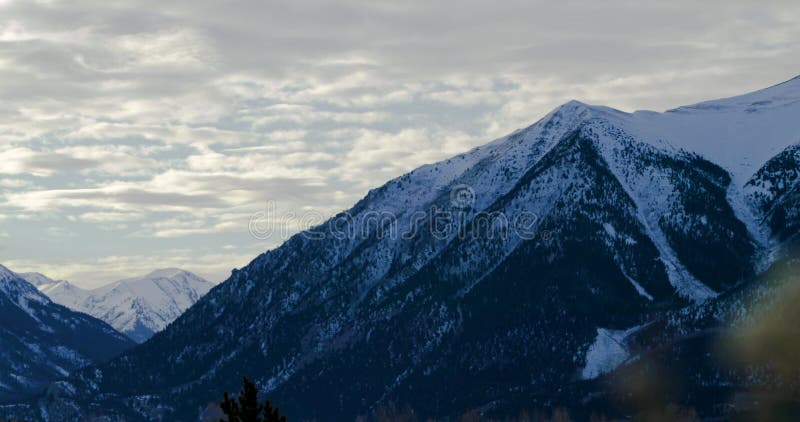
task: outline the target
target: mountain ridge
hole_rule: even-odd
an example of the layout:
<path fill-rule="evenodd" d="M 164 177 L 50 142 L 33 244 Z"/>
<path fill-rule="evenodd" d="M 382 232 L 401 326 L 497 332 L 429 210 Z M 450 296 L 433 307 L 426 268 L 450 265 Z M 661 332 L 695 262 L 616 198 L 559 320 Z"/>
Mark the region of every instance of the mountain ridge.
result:
<path fill-rule="evenodd" d="M 39 273 L 27 273 L 22 275 L 36 282 L 39 289 L 53 300 L 71 309 L 89 314 L 106 321 L 138 343 L 142 342 L 164 328 L 210 289 L 213 284 L 188 271 L 175 268 L 153 270 L 145 276 L 124 279 L 90 290 L 83 289 L 63 280 L 54 281 Z"/>

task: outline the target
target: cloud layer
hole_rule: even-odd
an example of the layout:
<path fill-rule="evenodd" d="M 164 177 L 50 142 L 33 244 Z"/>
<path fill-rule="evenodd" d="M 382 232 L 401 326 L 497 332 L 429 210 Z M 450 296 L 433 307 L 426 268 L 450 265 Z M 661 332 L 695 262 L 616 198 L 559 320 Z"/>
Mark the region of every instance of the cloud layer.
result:
<path fill-rule="evenodd" d="M 346 208 L 372 188 L 417 166 L 446 157 L 528 125 L 559 104 L 573 98 L 625 109 L 662 109 L 764 87 L 800 74 L 800 5 L 796 1 L 756 2 L 707 1 L 640 2 L 617 0 L 606 2 L 399 2 L 391 1 L 217 2 L 31 1 L 1 0 L 0 11 L 0 260 L 19 270 L 41 270 L 88 285 L 176 264 L 219 281 L 233 268 L 280 242 L 254 240 L 248 233 L 248 217 L 273 200 L 281 211 L 317 210 L 325 215 Z"/>

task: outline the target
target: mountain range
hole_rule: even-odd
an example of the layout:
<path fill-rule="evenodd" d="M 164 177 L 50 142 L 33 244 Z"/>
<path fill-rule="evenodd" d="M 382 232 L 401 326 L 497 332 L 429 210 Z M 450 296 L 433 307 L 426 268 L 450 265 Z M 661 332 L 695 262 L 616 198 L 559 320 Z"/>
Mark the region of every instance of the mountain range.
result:
<path fill-rule="evenodd" d="M 85 290 L 64 280 L 53 280 L 39 273 L 24 273 L 20 276 L 34 285 L 53 301 L 76 311 L 87 313 L 106 322 L 138 343 L 142 343 L 155 333 L 162 330 L 211 289 L 214 284 L 190 272 L 173 268 L 153 271 L 145 276 L 121 280 L 95 289 Z"/>
<path fill-rule="evenodd" d="M 800 77 L 781 84 L 742 96 L 696 104 L 661 113 L 642 111 L 632 113 L 570 101 L 529 127 L 450 159 L 423 166 L 370 192 L 351 209 L 261 255 L 212 290 L 162 332 L 116 359 L 84 369 L 43 396 L 7 409 L 14 415 L 47 420 L 75 420 L 90 414 L 116 419 L 193 420 L 210 411 L 223 390 L 236 391 L 242 375 L 250 376 L 294 420 L 350 420 L 392 403 L 412 406 L 420 417 L 455 417 L 471 409 L 487 414 L 560 406 L 598 410 L 619 418 L 630 414 L 624 404 L 610 399 L 613 380 L 620 376 L 634 386 L 638 373 L 658 378 L 646 362 L 658 362 L 684 376 L 688 384 L 672 398 L 711 417 L 741 410 L 729 402 L 755 386 L 766 392 L 787 385 L 754 376 L 756 369 L 746 368 L 734 374 L 711 362 L 708 346 L 716 334 L 748 314 L 753 298 L 780 298 L 778 285 L 791 284 L 792 277 L 773 275 L 795 263 L 788 254 L 800 231 Z"/>
<path fill-rule="evenodd" d="M 40 390 L 54 380 L 64 378 L 77 369 L 95 363 L 102 362 L 132 347 L 134 343 L 105 323 L 88 315 L 70 310 L 53 302 L 20 276 L 0 265 L 0 347 L 0 403 L 17 400 Z"/>

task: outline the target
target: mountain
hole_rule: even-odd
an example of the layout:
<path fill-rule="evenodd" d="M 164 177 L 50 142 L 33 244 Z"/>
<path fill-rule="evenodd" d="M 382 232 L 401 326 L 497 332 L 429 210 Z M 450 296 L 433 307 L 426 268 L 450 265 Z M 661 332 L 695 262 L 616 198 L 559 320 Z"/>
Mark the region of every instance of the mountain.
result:
<path fill-rule="evenodd" d="M 90 316 L 70 310 L 52 302 L 19 275 L 0 265 L 0 403 L 16 400 L 36 392 L 52 382 L 66 377 L 79 368 L 104 361 L 132 347 L 134 343 L 105 323 Z"/>
<path fill-rule="evenodd" d="M 52 300 L 69 308 L 92 315 L 106 322 L 138 343 L 144 342 L 156 332 L 161 331 L 213 287 L 212 283 L 190 272 L 178 269 L 171 268 L 158 270 L 141 277 L 121 280 L 93 290 L 84 290 L 65 281 L 55 281 L 37 273 L 28 273 L 21 276 L 36 286 Z"/>
<path fill-rule="evenodd" d="M 19 273 L 18 275 L 24 279 L 38 288 L 55 285 L 65 280 L 54 280 L 40 273 L 36 272 L 28 272 L 26 273 Z"/>
<path fill-rule="evenodd" d="M 79 312 L 90 313 L 83 307 L 83 303 L 89 295 L 88 291 L 72 284 L 65 280 L 54 280 L 40 273 L 33 272 L 19 274 L 21 278 L 36 286 L 39 291 L 43 293 L 55 302 Z"/>
<path fill-rule="evenodd" d="M 372 191 L 351 209 L 261 255 L 210 292 L 149 342 L 110 362 L 81 372 L 56 399 L 44 397 L 31 406 L 67 419 L 86 414 L 87 409 L 105 409 L 106 416 L 154 420 L 194 419 L 225 390 L 236 391 L 241 374 L 249 375 L 294 419 L 349 420 L 391 403 L 412 405 L 420 417 L 455 417 L 468 410 L 510 409 L 519 398 L 523 407 L 546 403 L 580 404 L 587 397 L 605 397 L 602 382 L 638 356 L 672 345 L 706 328 L 685 315 L 704 315 L 736 291 L 748 291 L 798 237 L 800 186 L 796 175 L 800 134 L 800 77 L 758 92 L 658 113 L 646 111 L 630 113 L 574 101 L 564 104 L 533 125 L 456 157 L 419 168 Z M 670 326 L 673 337 L 652 332 L 650 328 Z M 736 314 L 738 302 L 732 302 L 729 314 Z M 568 395 L 573 390 L 596 396 Z M 712 385 L 715 377 L 696 381 Z"/>
<path fill-rule="evenodd" d="M 89 296 L 82 306 L 87 312 L 107 322 L 136 341 L 143 342 L 155 333 L 164 329 L 212 288 L 214 284 L 188 271 L 172 268 L 154 271 L 142 277 L 126 279 L 90 291 Z"/>
<path fill-rule="evenodd" d="M 618 367 L 608 374 L 591 380 L 567 384 L 547 395 L 536 392 L 526 395 L 525 400 L 542 404 L 546 400 L 549 408 L 574 408 L 573 415 L 580 419 L 588 419 L 593 413 L 621 419 L 635 414 L 637 420 L 796 420 L 800 413 L 797 403 L 800 381 L 798 377 L 800 344 L 796 335 L 796 322 L 800 314 L 796 304 L 800 297 L 800 246 L 795 238 L 783 255 L 755 279 L 706 302 L 660 313 L 639 329 L 620 338 L 611 333 L 605 352 L 606 357 L 622 354 L 613 364 Z M 499 407 L 492 410 L 498 414 L 508 413 L 511 409 Z"/>

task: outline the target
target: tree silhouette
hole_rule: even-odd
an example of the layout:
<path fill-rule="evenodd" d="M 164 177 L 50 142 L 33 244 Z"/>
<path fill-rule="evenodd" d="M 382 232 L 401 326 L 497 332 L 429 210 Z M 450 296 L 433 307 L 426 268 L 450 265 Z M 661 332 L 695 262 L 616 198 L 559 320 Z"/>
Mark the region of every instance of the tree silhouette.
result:
<path fill-rule="evenodd" d="M 269 400 L 265 400 L 262 405 L 258 403 L 258 389 L 254 383 L 246 377 L 243 377 L 243 387 L 237 399 L 232 398 L 226 390 L 224 397 L 219 406 L 228 419 L 221 419 L 220 422 L 286 422 L 285 416 L 281 416 L 277 407 L 273 407 Z"/>

